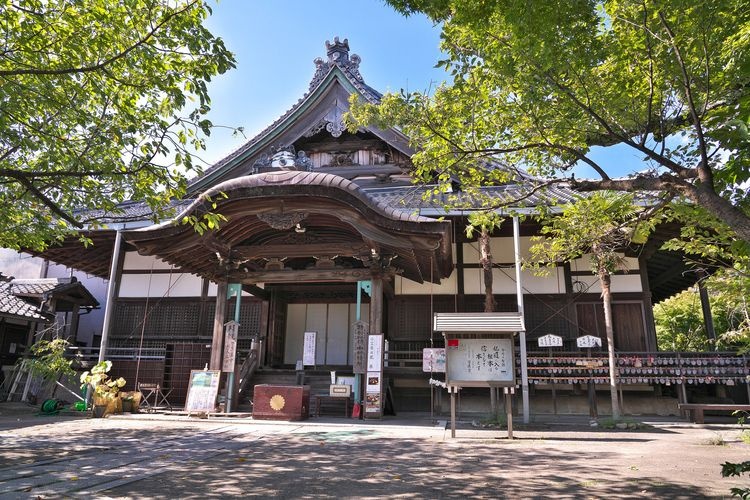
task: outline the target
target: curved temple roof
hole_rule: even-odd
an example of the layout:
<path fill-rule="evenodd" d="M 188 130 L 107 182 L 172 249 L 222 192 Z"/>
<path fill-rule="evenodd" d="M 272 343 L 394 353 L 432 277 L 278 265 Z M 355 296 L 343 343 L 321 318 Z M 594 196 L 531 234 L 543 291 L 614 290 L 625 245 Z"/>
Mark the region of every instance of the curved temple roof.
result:
<path fill-rule="evenodd" d="M 279 282 L 304 280 L 331 281 L 366 279 L 372 269 L 401 274 L 417 282 L 428 280 L 438 281 L 451 273 L 451 226 L 449 222 L 431 219 L 375 201 L 352 182 L 332 174 L 295 171 L 278 171 L 230 179 L 211 188 L 171 221 L 123 233 L 125 239 L 142 253 L 157 256 L 190 272 L 213 279 L 227 279 L 249 283 Z M 185 217 L 201 218 L 208 212 L 219 213 L 227 219 L 218 230 L 199 235 L 191 225 L 182 222 Z"/>

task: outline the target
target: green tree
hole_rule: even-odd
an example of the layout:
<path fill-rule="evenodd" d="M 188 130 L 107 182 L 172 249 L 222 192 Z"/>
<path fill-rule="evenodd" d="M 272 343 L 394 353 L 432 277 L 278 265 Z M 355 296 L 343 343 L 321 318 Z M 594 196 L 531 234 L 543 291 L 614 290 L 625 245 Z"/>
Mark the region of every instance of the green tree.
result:
<path fill-rule="evenodd" d="M 413 158 L 420 181 L 446 183 L 456 177 L 465 188 L 522 178 L 529 192 L 551 183 L 568 182 L 576 189 L 658 193 L 663 200 L 687 200 L 724 223 L 734 238 L 750 243 L 750 199 L 747 195 L 750 173 L 750 3 L 746 0 L 644 0 L 637 2 L 622 0 L 490 0 L 479 2 L 456 0 L 388 0 L 391 5 L 404 14 L 423 12 L 442 25 L 442 48 L 448 57 L 438 63 L 451 73 L 454 80 L 430 93 L 386 94 L 379 107 L 355 102 L 352 121 L 400 125 L 419 151 Z M 643 169 L 624 178 L 612 174 L 617 162 L 602 163 L 591 154 L 592 147 L 616 144 L 643 157 Z M 598 178 L 578 181 L 570 172 L 577 165 L 588 165 Z M 524 176 L 521 168 L 538 176 L 536 180 Z"/>
<path fill-rule="evenodd" d="M 733 269 L 729 269 L 718 272 L 705 280 L 704 285 L 708 292 L 716 336 L 716 344 L 712 345 L 706 334 L 698 291 L 694 289 L 687 290 L 654 306 L 654 314 L 658 345 L 661 350 L 705 350 L 715 348 L 721 350 L 747 350 L 750 346 L 750 277 Z"/>
<path fill-rule="evenodd" d="M 612 316 L 611 275 L 623 267 L 622 249 L 634 241 L 641 240 L 653 228 L 652 208 L 644 209 L 636 206 L 632 195 L 607 192 L 598 192 L 561 207 L 562 213 L 549 213 L 542 220 L 543 226 L 540 236 L 532 238 L 531 261 L 526 266 L 542 270 L 547 266 L 553 266 L 558 263 L 589 255 L 591 259 L 591 271 L 598 277 L 601 289 L 609 363 L 610 388 L 613 418 L 620 418 L 620 413 L 616 382 L 617 374 Z"/>
<path fill-rule="evenodd" d="M 220 38 L 213 36 L 202 24 L 211 9 L 201 0 L 0 0 L 0 216 L 0 247 L 40 249 L 54 239 L 95 221 L 105 213 L 116 215 L 115 205 L 126 200 L 145 200 L 156 212 L 166 207 L 170 199 L 183 193 L 188 175 L 200 169 L 192 155 L 202 148 L 213 124 L 205 118 L 210 102 L 206 87 L 211 78 L 234 67 L 234 59 Z"/>

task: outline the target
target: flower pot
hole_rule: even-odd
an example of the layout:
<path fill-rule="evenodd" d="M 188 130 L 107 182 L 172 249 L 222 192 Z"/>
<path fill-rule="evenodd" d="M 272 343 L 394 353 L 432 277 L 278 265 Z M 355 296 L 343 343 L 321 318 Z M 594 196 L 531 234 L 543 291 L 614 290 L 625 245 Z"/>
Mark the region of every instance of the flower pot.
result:
<path fill-rule="evenodd" d="M 122 402 L 122 412 L 125 413 L 131 413 L 133 410 L 133 400 L 127 400 L 123 399 Z"/>
<path fill-rule="evenodd" d="M 102 418 L 106 414 L 107 406 L 108 405 L 101 405 L 95 404 L 93 407 L 93 417 L 96 418 Z"/>

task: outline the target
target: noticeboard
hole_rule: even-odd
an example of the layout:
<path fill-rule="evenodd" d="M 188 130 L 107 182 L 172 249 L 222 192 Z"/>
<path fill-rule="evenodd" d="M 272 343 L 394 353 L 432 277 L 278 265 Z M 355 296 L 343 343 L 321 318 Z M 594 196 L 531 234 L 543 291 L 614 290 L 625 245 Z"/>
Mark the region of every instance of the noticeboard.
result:
<path fill-rule="evenodd" d="M 431 373 L 444 373 L 446 370 L 446 352 L 445 348 L 423 348 L 422 372 Z"/>
<path fill-rule="evenodd" d="M 313 331 L 304 332 L 303 355 L 303 366 L 312 366 L 316 365 L 316 342 L 317 332 Z"/>
<path fill-rule="evenodd" d="M 499 338 L 452 338 L 446 339 L 446 378 L 448 385 L 471 387 L 515 386 L 514 351 L 514 344 L 511 336 Z"/>
<path fill-rule="evenodd" d="M 203 412 L 211 412 L 215 411 L 218 394 L 221 371 L 217 370 L 191 370 L 189 381 L 187 398 L 185 406 L 185 410 L 189 413 L 194 412 L 198 413 Z"/>

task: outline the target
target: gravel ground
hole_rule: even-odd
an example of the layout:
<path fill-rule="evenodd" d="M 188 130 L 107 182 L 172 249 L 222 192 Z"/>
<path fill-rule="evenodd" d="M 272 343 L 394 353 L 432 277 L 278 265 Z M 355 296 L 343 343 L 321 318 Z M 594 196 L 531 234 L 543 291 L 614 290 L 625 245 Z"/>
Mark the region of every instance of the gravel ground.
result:
<path fill-rule="evenodd" d="M 0 498 L 219 498 L 252 496 L 282 498 L 369 498 L 384 497 L 417 498 L 685 498 L 728 497 L 731 486 L 750 486 L 750 479 L 720 477 L 721 462 L 750 460 L 750 448 L 739 439 L 740 429 L 736 424 L 693 424 L 678 420 L 640 420 L 650 425 L 634 430 L 608 430 L 590 427 L 587 418 L 559 417 L 524 426 L 516 422 L 513 441 L 501 430 L 477 428 L 469 422 L 460 422 L 454 439 L 445 423 L 418 416 L 363 423 L 344 419 L 324 418 L 295 423 L 226 419 L 202 420 L 180 416 L 138 415 L 93 419 L 80 416 L 41 417 L 25 405 L 0 403 Z"/>

